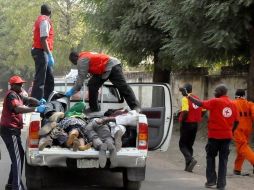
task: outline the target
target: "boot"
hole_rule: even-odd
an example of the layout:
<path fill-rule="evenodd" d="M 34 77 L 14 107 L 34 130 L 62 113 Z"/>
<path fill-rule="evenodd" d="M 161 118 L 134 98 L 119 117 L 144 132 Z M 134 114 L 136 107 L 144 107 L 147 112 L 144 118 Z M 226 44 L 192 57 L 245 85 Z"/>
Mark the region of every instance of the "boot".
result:
<path fill-rule="evenodd" d="M 104 168 L 106 165 L 107 159 L 106 155 L 107 145 L 104 143 L 100 145 L 99 152 L 99 164 L 101 168 Z"/>
<path fill-rule="evenodd" d="M 112 143 L 108 143 L 107 145 L 110 155 L 109 159 L 110 157 L 110 163 L 111 163 L 110 167 L 112 168 L 117 166 L 116 152 L 116 148 Z"/>
<path fill-rule="evenodd" d="M 52 122 L 58 122 L 62 119 L 64 118 L 64 113 L 62 112 L 55 112 L 49 117 L 49 121 Z"/>
<path fill-rule="evenodd" d="M 122 148 L 122 141 L 123 131 L 121 130 L 117 130 L 115 134 L 114 133 L 114 137 L 115 147 L 117 152 L 121 150 L 120 149 Z"/>
<path fill-rule="evenodd" d="M 72 145 L 73 151 L 77 151 L 80 146 L 80 142 L 78 138 L 76 137 L 74 137 Z"/>
<path fill-rule="evenodd" d="M 44 125 L 43 126 L 40 130 L 39 133 L 40 136 L 43 136 L 49 134 L 51 130 L 57 126 L 57 123 L 55 122 L 49 122 Z"/>
<path fill-rule="evenodd" d="M 93 143 L 89 143 L 85 144 L 85 142 L 84 138 L 79 138 L 80 146 L 77 148 L 81 151 L 84 151 L 90 149 L 92 144 Z"/>
<path fill-rule="evenodd" d="M 75 138 L 78 138 L 79 134 L 78 130 L 76 129 L 72 129 L 69 133 L 68 139 L 66 143 L 67 147 L 71 147 L 73 143 Z"/>
<path fill-rule="evenodd" d="M 51 136 L 48 136 L 40 138 L 39 143 L 39 149 L 41 152 L 44 148 L 49 147 L 49 149 L 52 145 L 53 140 L 49 137 Z"/>

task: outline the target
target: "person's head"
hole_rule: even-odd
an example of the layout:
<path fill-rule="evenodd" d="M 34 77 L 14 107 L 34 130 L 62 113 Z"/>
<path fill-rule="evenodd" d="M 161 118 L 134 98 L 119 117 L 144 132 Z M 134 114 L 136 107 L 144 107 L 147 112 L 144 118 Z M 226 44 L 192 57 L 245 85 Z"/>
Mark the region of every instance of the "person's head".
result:
<path fill-rule="evenodd" d="M 49 5 L 45 4 L 44 3 L 41 7 L 41 15 L 51 16 L 51 9 Z"/>
<path fill-rule="evenodd" d="M 227 86 L 224 84 L 220 84 L 216 86 L 215 89 L 214 95 L 216 98 L 226 95 L 228 90 Z"/>
<path fill-rule="evenodd" d="M 79 56 L 78 52 L 72 51 L 69 56 L 69 59 L 71 62 L 72 63 L 75 65 L 77 65 L 77 63 Z"/>
<path fill-rule="evenodd" d="M 9 83 L 11 87 L 11 89 L 18 93 L 21 93 L 22 91 L 22 87 L 23 83 L 27 82 L 25 81 L 20 77 L 16 75 L 12 76 L 9 80 Z"/>
<path fill-rule="evenodd" d="M 192 91 L 192 85 L 188 83 L 185 83 L 183 87 L 184 88 L 186 89 L 188 93 L 191 93 Z"/>
<path fill-rule="evenodd" d="M 245 90 L 243 89 L 237 89 L 235 93 L 235 98 L 241 98 L 245 97 Z"/>

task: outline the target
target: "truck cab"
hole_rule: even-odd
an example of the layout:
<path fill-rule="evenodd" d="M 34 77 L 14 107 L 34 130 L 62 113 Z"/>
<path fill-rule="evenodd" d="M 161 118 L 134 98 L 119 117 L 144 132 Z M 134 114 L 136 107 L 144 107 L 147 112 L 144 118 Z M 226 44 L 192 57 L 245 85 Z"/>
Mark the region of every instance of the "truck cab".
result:
<path fill-rule="evenodd" d="M 132 190 L 136 190 L 140 189 L 142 180 L 145 180 L 146 164 L 148 151 L 166 151 L 169 146 L 173 125 L 173 116 L 171 92 L 169 85 L 164 83 L 129 83 L 141 105 L 141 111 L 139 115 L 139 121 L 136 127 L 130 127 L 126 126 L 127 131 L 122 140 L 128 141 L 117 154 L 117 160 L 118 164 L 117 168 L 113 168 L 107 167 L 108 170 L 122 172 L 125 189 Z M 40 117 L 38 113 L 33 113 L 31 117 L 26 146 L 26 180 L 28 190 L 39 189 L 46 185 L 45 180 L 50 168 L 61 167 L 74 169 L 100 169 L 98 162 L 98 151 L 92 148 L 88 150 L 74 152 L 70 149 L 58 147 L 45 148 L 42 152 L 38 150 L 38 131 L 40 128 Z M 128 107 L 126 103 L 116 87 L 110 83 L 106 83 L 99 89 L 99 97 L 100 111 L 89 113 L 87 117 L 101 117 L 109 109 L 116 109 Z M 72 97 L 66 100 L 66 110 L 76 102 L 81 101 L 85 101 L 88 109 L 88 91 L 85 83 L 83 89 Z M 55 90 L 49 98 L 53 100 L 55 95 L 60 92 L 64 93 L 73 86 L 73 82 L 67 82 L 66 80 L 55 84 Z M 145 135 L 149 137 L 145 141 L 142 139 Z"/>

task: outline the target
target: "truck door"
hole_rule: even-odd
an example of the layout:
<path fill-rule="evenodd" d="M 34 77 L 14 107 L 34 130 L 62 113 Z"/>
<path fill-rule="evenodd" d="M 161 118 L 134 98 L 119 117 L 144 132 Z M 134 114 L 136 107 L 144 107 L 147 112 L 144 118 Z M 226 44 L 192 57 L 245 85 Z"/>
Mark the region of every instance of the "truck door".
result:
<path fill-rule="evenodd" d="M 169 84 L 161 83 L 129 83 L 135 93 L 136 97 L 140 102 L 141 106 L 141 112 L 147 116 L 149 128 L 149 150 L 155 150 L 166 151 L 168 148 L 172 132 L 173 124 L 173 120 L 172 101 L 171 92 Z"/>

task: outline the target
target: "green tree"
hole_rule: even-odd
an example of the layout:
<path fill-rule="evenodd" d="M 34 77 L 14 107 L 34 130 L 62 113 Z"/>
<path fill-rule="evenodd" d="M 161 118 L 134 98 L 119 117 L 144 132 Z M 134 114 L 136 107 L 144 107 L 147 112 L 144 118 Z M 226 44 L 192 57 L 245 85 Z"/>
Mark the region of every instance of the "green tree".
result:
<path fill-rule="evenodd" d="M 164 50 L 169 53 L 173 53 L 176 61 L 180 63 L 191 64 L 195 62 L 206 61 L 211 64 L 220 61 L 236 65 L 250 63 L 249 67 L 248 84 L 248 97 L 250 100 L 254 100 L 254 78 L 253 74 L 254 70 L 254 0 L 241 0 L 237 1 L 231 0 L 226 0 L 222 1 L 218 0 L 201 0 L 197 1 L 189 0 L 162 0 L 160 4 L 157 4 L 157 8 L 154 14 L 157 14 L 159 18 L 159 27 L 162 27 L 164 31 L 169 33 L 170 38 L 165 38 Z"/>
<path fill-rule="evenodd" d="M 165 33 L 160 28 L 156 27 L 154 20 L 153 11 L 154 4 L 159 2 L 156 0 L 130 0 L 126 1 L 112 0 L 102 0 L 97 2 L 98 5 L 95 11 L 90 18 L 90 24 L 94 27 L 94 31 L 102 43 L 108 45 L 111 51 L 113 52 L 123 59 L 127 60 L 130 65 L 138 65 L 143 60 L 144 60 L 152 56 L 154 65 L 153 81 L 158 82 L 169 82 L 171 67 L 173 60 L 170 56 L 166 56 L 160 52 L 163 45 L 163 40 L 165 37 Z"/>

